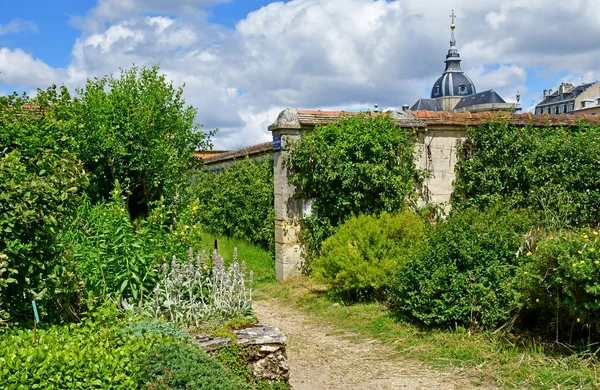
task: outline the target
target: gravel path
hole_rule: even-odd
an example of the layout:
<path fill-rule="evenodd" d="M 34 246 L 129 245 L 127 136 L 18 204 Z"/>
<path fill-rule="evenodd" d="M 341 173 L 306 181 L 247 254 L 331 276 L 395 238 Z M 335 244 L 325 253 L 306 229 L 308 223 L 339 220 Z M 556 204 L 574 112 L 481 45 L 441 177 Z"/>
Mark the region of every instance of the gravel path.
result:
<path fill-rule="evenodd" d="M 348 389 L 420 389 L 480 389 L 496 388 L 482 384 L 486 382 L 474 377 L 470 378 L 463 374 L 433 370 L 417 362 L 399 357 L 394 349 L 375 340 L 369 341 L 350 341 L 352 335 L 331 327 L 314 316 L 300 312 L 283 304 L 277 300 L 254 301 L 253 306 L 258 319 L 262 322 L 279 328 L 288 338 L 287 351 L 291 373 L 290 382 L 293 390 Z"/>

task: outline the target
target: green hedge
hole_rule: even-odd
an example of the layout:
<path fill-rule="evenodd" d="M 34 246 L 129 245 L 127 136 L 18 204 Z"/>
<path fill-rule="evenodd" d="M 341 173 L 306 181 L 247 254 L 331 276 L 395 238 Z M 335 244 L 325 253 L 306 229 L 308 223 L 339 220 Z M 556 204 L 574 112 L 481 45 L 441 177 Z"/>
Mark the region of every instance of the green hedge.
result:
<path fill-rule="evenodd" d="M 514 283 L 514 277 L 525 256 L 516 257 L 523 243 L 523 237 L 531 229 L 532 223 L 531 217 L 523 211 L 509 209 L 505 206 L 497 205 L 482 212 L 475 208 L 451 215 L 446 222 L 439 222 L 428 235 L 428 243 L 422 251 L 415 252 L 400 270 L 391 291 L 390 300 L 397 313 L 404 317 L 415 319 L 424 323 L 445 326 L 465 325 L 492 328 L 501 325 L 515 313 L 521 303 L 520 294 Z"/>
<path fill-rule="evenodd" d="M 512 126 L 507 121 L 500 120 L 489 122 L 475 128 L 467 128 L 467 139 L 460 148 L 460 158 L 456 166 L 453 206 L 458 209 L 473 205 L 483 207 L 501 199 L 511 202 L 517 207 L 531 207 L 541 210 L 548 226 L 562 228 L 574 225 L 596 224 L 600 222 L 600 174 L 598 152 L 600 148 L 600 127 L 587 125 L 583 122 L 576 126 L 565 128 L 548 127 L 540 128 L 531 126 L 521 127 Z"/>
<path fill-rule="evenodd" d="M 137 389 L 139 385 L 137 375 L 140 368 L 134 363 L 138 357 L 149 349 L 151 343 L 150 339 L 135 337 L 113 326 L 103 326 L 97 323 L 87 323 L 79 325 L 56 326 L 46 330 L 38 330 L 39 341 L 35 343 L 33 330 L 14 330 L 0 337 L 0 388 L 7 389 Z"/>
<path fill-rule="evenodd" d="M 156 390 L 161 389 L 196 389 L 219 390 L 236 390 L 251 389 L 248 385 L 228 371 L 216 361 L 212 360 L 207 354 L 196 348 L 190 346 L 183 342 L 175 342 L 156 345 L 145 355 L 136 361 L 141 368 L 139 375 L 143 388 Z"/>
<path fill-rule="evenodd" d="M 523 293 L 524 319 L 525 325 L 536 327 L 542 334 L 572 343 L 577 340 L 586 340 L 590 343 L 600 340 L 600 242 L 598 230 L 587 229 L 580 232 L 558 232 L 545 234 L 528 253 L 528 261 L 517 274 L 518 284 Z"/>

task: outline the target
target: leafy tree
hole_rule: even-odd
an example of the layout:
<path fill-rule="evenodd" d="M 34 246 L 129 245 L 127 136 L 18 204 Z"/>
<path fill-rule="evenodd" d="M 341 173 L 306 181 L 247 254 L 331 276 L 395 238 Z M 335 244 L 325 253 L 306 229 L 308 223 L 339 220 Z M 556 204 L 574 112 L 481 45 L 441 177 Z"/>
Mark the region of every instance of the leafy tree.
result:
<path fill-rule="evenodd" d="M 270 158 L 262 162 L 256 162 L 246 159 L 226 168 L 219 172 L 201 172 L 196 175 L 196 184 L 191 188 L 192 204 L 193 209 L 191 214 L 183 212 L 179 217 L 191 225 L 197 222 L 207 230 L 214 234 L 240 238 L 258 244 L 266 248 L 273 249 L 274 242 L 273 175 L 273 160 Z"/>
<path fill-rule="evenodd" d="M 175 88 L 160 72 L 158 65 L 151 68 L 133 66 L 128 70 L 122 70 L 120 76 L 89 79 L 83 89 L 77 90 L 77 97 L 72 98 L 64 87 L 59 91 L 52 87 L 46 91 L 41 91 L 37 101 L 55 117 L 69 126 L 78 146 L 77 152 L 90 174 L 90 194 L 94 200 L 108 199 L 117 181 L 121 183 L 132 218 L 148 213 L 148 204 L 163 197 L 171 201 L 189 180 L 190 172 L 200 164 L 193 156 L 195 150 L 211 148 L 210 136 L 215 132 L 204 133 L 194 122 L 196 110 L 186 104 L 182 96 L 184 87 Z"/>
<path fill-rule="evenodd" d="M 396 211 L 401 209 L 416 196 L 413 185 L 417 175 L 413 160 L 413 145 L 410 138 L 411 134 L 398 126 L 389 115 L 373 115 L 366 112 L 355 115 L 347 115 L 339 120 L 316 128 L 304 137 L 295 145 L 290 153 L 287 163 L 293 173 L 290 182 L 300 188 L 305 198 L 314 200 L 313 206 L 316 216 L 304 222 L 312 239 L 312 249 L 318 250 L 320 243 L 348 218 L 362 214 L 378 214 L 385 211 Z M 306 234 L 305 241 L 311 240 Z"/>
<path fill-rule="evenodd" d="M 31 299 L 37 299 L 43 311 L 58 313 L 71 312 L 80 292 L 73 264 L 64 254 L 60 239 L 61 229 L 70 223 L 87 182 L 83 166 L 69 148 L 73 146 L 73 140 L 66 136 L 60 123 L 50 116 L 43 115 L 43 111 L 31 106 L 28 98 L 14 95 L 0 99 L 0 255 L 6 256 L 6 270 L 2 282 L 4 288 L 3 305 L 14 321 L 30 319 Z"/>

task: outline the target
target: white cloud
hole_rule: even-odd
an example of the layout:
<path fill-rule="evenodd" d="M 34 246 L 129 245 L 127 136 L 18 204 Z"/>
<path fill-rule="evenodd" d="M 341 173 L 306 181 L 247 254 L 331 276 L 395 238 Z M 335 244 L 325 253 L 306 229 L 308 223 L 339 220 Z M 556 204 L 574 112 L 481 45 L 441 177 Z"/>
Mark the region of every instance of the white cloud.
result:
<path fill-rule="evenodd" d="M 381 107 L 399 107 L 429 95 L 432 84 L 442 73 L 450 35 L 450 13 L 453 8 L 458 16 L 456 37 L 466 73 L 474 80 L 477 90 L 494 89 L 511 102 L 518 90 L 525 100 L 539 97 L 527 89 L 527 68 L 552 74 L 570 74 L 565 78 L 598 78 L 600 51 L 596 37 L 600 35 L 600 3 L 595 0 L 573 0 L 567 3 L 556 0 L 431 0 L 425 3 L 421 0 L 297 0 L 273 3 L 251 13 L 232 29 L 210 23 L 201 8 L 227 0 L 100 0 L 85 17 L 86 26 L 73 46 L 71 64 L 64 70 L 51 68 L 24 52 L 8 50 L 9 56 L 22 62 L 20 66 L 0 75 L 6 81 L 45 85 L 63 81 L 73 86 L 82 84 L 87 77 L 117 73 L 119 67 L 160 63 L 162 71 L 177 84 L 186 83 L 186 100 L 198 109 L 198 121 L 210 128 L 219 127 L 221 131 L 215 142 L 218 148 L 242 146 L 268 140 L 267 125 L 276 118 L 278 111 L 286 107 L 357 110 L 371 108 L 377 94 Z M 27 66 L 27 61 L 37 70 L 33 73 Z"/>
<path fill-rule="evenodd" d="M 20 49 L 16 49 L 0 48 L 0 84 L 7 86 L 22 86 L 35 88 L 40 87 L 44 88 L 55 82 L 59 82 L 64 79 L 64 70 L 52 68 L 41 60 L 36 58 Z"/>
<path fill-rule="evenodd" d="M 10 21 L 4 25 L 0 24 L 0 36 L 10 34 L 15 34 L 23 32 L 38 32 L 38 27 L 33 21 L 17 18 Z"/>

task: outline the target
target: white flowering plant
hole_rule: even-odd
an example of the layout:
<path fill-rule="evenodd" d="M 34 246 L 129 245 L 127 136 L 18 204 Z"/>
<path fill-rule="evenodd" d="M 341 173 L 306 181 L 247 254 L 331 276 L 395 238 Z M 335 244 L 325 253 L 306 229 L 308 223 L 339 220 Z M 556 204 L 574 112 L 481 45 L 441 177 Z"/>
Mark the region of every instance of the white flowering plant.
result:
<path fill-rule="evenodd" d="M 142 304 L 141 315 L 157 320 L 163 320 L 187 327 L 196 327 L 208 321 L 221 320 L 226 321 L 233 318 L 247 316 L 252 313 L 252 295 L 253 271 L 246 278 L 246 267 L 245 262 L 238 262 L 237 249 L 235 249 L 232 263 L 226 268 L 224 260 L 215 249 L 210 265 L 204 250 L 200 255 L 195 256 L 190 247 L 187 261 L 179 263 L 174 255 L 171 264 L 165 263 L 159 273 L 159 281 L 149 296 Z M 135 311 L 133 306 L 123 302 L 123 308 Z"/>

